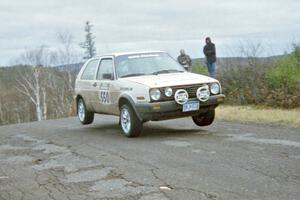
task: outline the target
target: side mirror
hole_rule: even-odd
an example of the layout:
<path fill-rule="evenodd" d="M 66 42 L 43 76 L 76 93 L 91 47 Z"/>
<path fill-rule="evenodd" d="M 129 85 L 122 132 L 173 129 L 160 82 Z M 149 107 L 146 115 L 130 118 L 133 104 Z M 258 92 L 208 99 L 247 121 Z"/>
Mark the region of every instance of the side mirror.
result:
<path fill-rule="evenodd" d="M 103 79 L 106 80 L 114 80 L 114 75 L 110 73 L 104 73 L 103 75 Z"/>

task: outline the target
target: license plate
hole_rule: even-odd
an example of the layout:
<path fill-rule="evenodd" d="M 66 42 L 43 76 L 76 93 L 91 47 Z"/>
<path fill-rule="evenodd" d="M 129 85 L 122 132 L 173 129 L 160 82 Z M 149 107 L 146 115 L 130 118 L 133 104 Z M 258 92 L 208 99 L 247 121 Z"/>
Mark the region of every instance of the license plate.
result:
<path fill-rule="evenodd" d="M 200 105 L 199 101 L 191 101 L 189 102 L 188 102 L 183 105 L 183 110 L 181 111 L 186 112 L 192 111 L 199 110 Z"/>

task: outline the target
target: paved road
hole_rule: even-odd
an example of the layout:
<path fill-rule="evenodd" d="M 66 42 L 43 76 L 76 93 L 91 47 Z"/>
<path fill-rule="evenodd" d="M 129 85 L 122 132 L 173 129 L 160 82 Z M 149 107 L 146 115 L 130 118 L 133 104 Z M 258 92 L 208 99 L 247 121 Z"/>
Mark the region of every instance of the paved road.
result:
<path fill-rule="evenodd" d="M 30 200 L 55 199 L 59 200 L 70 199 L 74 200 L 95 199 L 116 199 L 161 200 L 176 199 L 180 200 L 223 199 L 254 199 L 287 200 L 300 198 L 300 129 L 251 125 L 246 125 L 235 123 L 217 122 L 208 128 L 200 128 L 194 125 L 190 118 L 160 122 L 152 122 L 145 124 L 143 135 L 138 138 L 129 139 L 122 136 L 118 124 L 117 118 L 106 116 L 98 116 L 93 124 L 88 126 L 83 126 L 74 118 L 46 121 L 0 127 L 0 200 L 12 200 L 19 199 Z"/>

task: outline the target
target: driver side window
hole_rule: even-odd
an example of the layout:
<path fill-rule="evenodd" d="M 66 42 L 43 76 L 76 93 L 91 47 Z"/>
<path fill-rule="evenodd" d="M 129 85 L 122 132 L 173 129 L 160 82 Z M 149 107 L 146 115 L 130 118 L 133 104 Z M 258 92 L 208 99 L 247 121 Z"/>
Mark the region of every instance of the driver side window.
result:
<path fill-rule="evenodd" d="M 113 61 L 111 58 L 106 58 L 101 60 L 97 75 L 97 80 L 113 80 L 114 78 Z"/>

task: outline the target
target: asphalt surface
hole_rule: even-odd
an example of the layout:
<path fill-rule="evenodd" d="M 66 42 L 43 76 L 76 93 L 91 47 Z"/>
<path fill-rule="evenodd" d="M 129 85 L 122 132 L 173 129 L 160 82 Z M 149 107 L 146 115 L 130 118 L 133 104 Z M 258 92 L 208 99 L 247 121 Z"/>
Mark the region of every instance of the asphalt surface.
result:
<path fill-rule="evenodd" d="M 98 115 L 92 125 L 82 126 L 76 118 L 71 118 L 5 126 L 0 127 L 0 200 L 33 200 L 54 199 L 59 200 L 70 199 L 74 200 L 95 199 L 115 199 L 160 200 L 176 199 L 180 200 L 201 199 L 213 200 L 218 199 L 262 199 L 279 200 L 300 199 L 300 129 L 281 127 L 221 122 L 217 121 L 210 127 L 200 128 L 194 125 L 190 118 L 158 122 L 150 122 L 145 124 L 143 134 L 138 138 L 129 139 L 123 136 L 118 125 L 118 118 Z"/>

